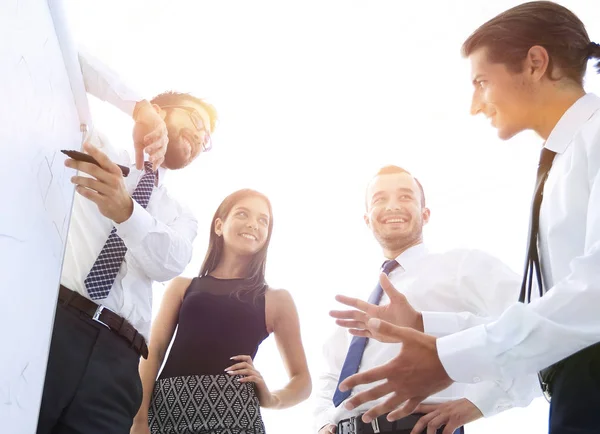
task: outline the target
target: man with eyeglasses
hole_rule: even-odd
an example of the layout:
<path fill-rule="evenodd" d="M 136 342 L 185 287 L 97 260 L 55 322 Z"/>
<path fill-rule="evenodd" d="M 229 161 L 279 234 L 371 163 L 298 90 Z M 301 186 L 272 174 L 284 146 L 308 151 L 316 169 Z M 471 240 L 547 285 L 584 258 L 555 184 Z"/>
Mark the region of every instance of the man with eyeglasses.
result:
<path fill-rule="evenodd" d="M 218 117 L 213 106 L 189 94 L 167 92 L 154 97 L 148 105 L 166 125 L 168 142 L 163 161 L 155 171 L 156 161 L 146 161 L 140 171 L 126 153 L 113 148 L 101 134 L 93 130 L 83 149 L 97 160 L 100 166 L 67 158 L 65 165 L 78 171 L 72 179 L 76 189 L 62 272 L 58 301 L 38 425 L 37 434 L 82 433 L 90 434 L 128 433 L 142 398 L 142 388 L 138 371 L 139 357 L 146 357 L 152 310 L 152 282 L 169 280 L 180 274 L 191 259 L 193 242 L 197 231 L 197 222 L 189 209 L 170 197 L 163 183 L 166 172 L 186 167 L 197 157 L 211 148 L 211 136 Z M 134 128 L 134 141 L 141 141 L 147 135 L 148 126 L 138 121 Z M 131 167 L 128 176 L 124 176 L 118 164 Z"/>

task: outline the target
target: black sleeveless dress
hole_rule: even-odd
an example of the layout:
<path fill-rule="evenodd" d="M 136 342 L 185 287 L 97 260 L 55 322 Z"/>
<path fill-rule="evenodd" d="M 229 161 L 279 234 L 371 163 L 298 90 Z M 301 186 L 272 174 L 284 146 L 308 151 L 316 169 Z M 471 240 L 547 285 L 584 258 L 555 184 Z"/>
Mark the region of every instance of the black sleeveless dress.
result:
<path fill-rule="evenodd" d="M 240 383 L 236 380 L 242 377 L 226 374 L 224 370 L 235 363 L 230 358 L 237 355 L 249 355 L 254 359 L 260 343 L 268 336 L 265 318 L 265 286 L 260 294 L 240 290 L 244 279 L 218 279 L 210 276 L 193 279 L 185 294 L 180 310 L 176 335 L 165 365 L 155 385 L 149 410 L 150 433 L 156 434 L 264 434 L 264 428 L 258 400 L 253 383 Z"/>

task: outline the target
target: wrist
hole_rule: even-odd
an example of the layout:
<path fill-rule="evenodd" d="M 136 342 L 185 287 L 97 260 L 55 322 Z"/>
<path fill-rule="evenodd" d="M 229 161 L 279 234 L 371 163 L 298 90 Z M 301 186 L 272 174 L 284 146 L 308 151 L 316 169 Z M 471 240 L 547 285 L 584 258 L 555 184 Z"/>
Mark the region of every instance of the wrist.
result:
<path fill-rule="evenodd" d="M 133 422 L 134 425 L 141 425 L 148 424 L 148 411 L 143 412 L 138 410 L 138 414 L 134 417 Z"/>
<path fill-rule="evenodd" d="M 144 99 L 145 100 L 138 101 L 135 105 L 132 116 L 133 119 L 137 122 L 141 116 L 142 116 L 150 110 L 153 110 L 151 103 Z"/>
<path fill-rule="evenodd" d="M 133 200 L 130 195 L 129 197 L 128 195 L 128 200 L 126 205 L 127 206 L 123 207 L 123 212 L 113 220 L 115 223 L 120 224 L 126 221 L 130 218 L 133 213 L 133 207 L 134 209 Z"/>

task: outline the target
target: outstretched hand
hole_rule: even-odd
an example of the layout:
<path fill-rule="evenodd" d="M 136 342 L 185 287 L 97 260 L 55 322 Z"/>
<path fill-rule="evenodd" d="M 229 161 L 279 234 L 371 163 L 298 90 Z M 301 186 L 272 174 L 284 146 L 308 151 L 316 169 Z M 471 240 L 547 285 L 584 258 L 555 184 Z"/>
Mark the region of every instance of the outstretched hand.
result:
<path fill-rule="evenodd" d="M 380 279 L 380 284 L 385 294 L 389 297 L 390 303 L 385 305 L 375 305 L 359 299 L 342 295 L 335 296 L 337 301 L 350 307 L 354 308 L 354 310 L 334 310 L 329 313 L 333 318 L 336 318 L 336 324 L 350 329 L 350 333 L 356 336 L 361 336 L 373 338 L 369 329 L 367 323 L 370 318 L 377 318 L 398 326 L 412 328 L 423 332 L 423 322 L 421 313 L 415 310 L 409 303 L 406 297 L 396 289 L 385 274 L 381 272 Z"/>
<path fill-rule="evenodd" d="M 447 374 L 437 355 L 436 338 L 406 327 L 399 327 L 379 319 L 370 319 L 366 324 L 371 337 L 383 342 L 396 343 L 402 343 L 402 347 L 398 355 L 387 363 L 367 371 L 361 372 L 349 377 L 340 384 L 340 390 L 344 391 L 352 389 L 361 384 L 368 384 L 382 380 L 387 380 L 375 387 L 357 394 L 348 399 L 345 404 L 347 409 L 351 410 L 366 402 L 372 401 L 391 394 L 385 401 L 367 411 L 362 418 L 365 423 L 370 423 L 372 419 L 389 412 L 388 420 L 393 421 L 411 414 L 423 400 L 429 396 L 442 390 L 451 385 L 453 381 Z"/>

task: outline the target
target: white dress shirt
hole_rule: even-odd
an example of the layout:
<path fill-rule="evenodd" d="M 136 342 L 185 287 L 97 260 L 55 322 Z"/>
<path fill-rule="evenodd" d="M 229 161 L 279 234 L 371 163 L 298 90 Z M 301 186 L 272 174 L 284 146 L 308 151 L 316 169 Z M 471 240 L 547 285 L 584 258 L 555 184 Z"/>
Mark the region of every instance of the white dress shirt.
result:
<path fill-rule="evenodd" d="M 484 317 L 497 316 L 518 297 L 520 286 L 520 277 L 497 259 L 483 252 L 474 250 L 454 250 L 443 253 L 429 253 L 425 245 L 421 244 L 407 250 L 396 259 L 400 266 L 389 274 L 389 278 L 396 288 L 405 295 L 413 307 L 418 310 L 430 310 L 442 312 L 467 312 Z M 498 382 L 487 381 L 474 385 L 456 383 L 428 399 L 427 403 L 438 403 L 466 397 L 478 407 L 486 417 L 511 407 L 527 405 L 540 392 L 536 376 L 532 375 L 516 381 L 511 380 Z M 320 382 L 315 398 L 315 431 L 327 424 L 336 424 L 341 420 L 358 415 L 382 402 L 384 398 L 366 403 L 351 411 L 345 409 L 343 404 L 335 408 L 332 399 L 352 336 L 342 326 L 337 328 L 323 347 L 328 369 L 319 378 Z M 367 342 L 359 370 L 362 372 L 387 362 L 399 354 L 400 344 L 385 344 L 372 339 Z M 371 388 L 374 384 L 356 386 L 351 393 L 355 394 Z M 384 294 L 380 304 L 389 303 L 389 298 Z M 374 287 L 379 275 L 373 272 Z M 365 298 L 370 294 L 365 291 Z"/>
<path fill-rule="evenodd" d="M 588 93 L 571 106 L 557 124 L 546 141 L 545 147 L 557 153 L 544 188 L 540 217 L 540 249 L 544 283 L 549 292 L 527 304 L 517 303 L 510 307 L 496 320 L 474 317 L 468 314 L 458 315 L 439 313 L 423 313 L 425 332 L 444 334 L 459 332 L 439 339 L 437 343 L 439 357 L 449 376 L 455 381 L 474 382 L 534 373 L 588 346 L 600 341 L 600 98 Z"/>
<path fill-rule="evenodd" d="M 128 320 L 148 341 L 152 309 L 152 281 L 165 281 L 180 275 L 191 259 L 193 242 L 197 231 L 197 222 L 190 210 L 169 196 L 163 184 L 166 169 L 160 168 L 158 172 L 158 185 L 154 188 L 146 210 L 135 202 L 133 213 L 128 220 L 120 224 L 115 224 L 100 213 L 95 203 L 75 193 L 60 284 L 89 298 L 84 282 L 114 226 L 128 249 L 123 263 L 107 298 L 96 301 Z M 87 55 L 80 54 L 79 58 L 87 91 L 130 114 L 139 98 L 122 83 L 117 76 L 104 65 Z M 144 172 L 136 169 L 126 151 L 117 151 L 108 144 L 107 139 L 92 131 L 89 135 L 89 141 L 106 153 L 113 162 L 131 167 L 130 174 L 124 179 L 128 193 L 132 194 Z"/>
<path fill-rule="evenodd" d="M 140 95 L 133 90 L 122 81 L 117 74 L 97 59 L 85 51 L 80 51 L 78 57 L 85 86 L 87 92 L 100 99 L 111 104 L 119 109 L 123 112 L 131 116 L 137 102 L 143 99 Z"/>

